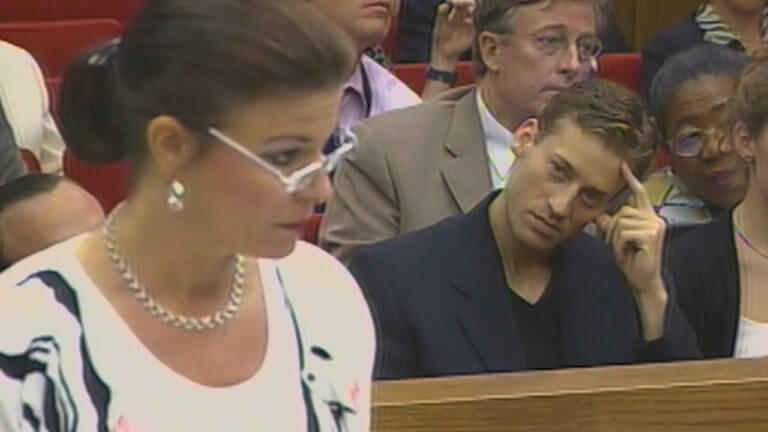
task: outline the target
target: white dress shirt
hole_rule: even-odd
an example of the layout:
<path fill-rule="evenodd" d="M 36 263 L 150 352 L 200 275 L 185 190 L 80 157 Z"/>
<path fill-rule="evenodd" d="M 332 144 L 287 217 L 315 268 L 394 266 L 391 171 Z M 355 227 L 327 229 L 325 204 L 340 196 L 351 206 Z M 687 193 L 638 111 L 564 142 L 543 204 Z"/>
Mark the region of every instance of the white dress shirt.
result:
<path fill-rule="evenodd" d="M 64 148 L 64 144 L 49 110 L 48 95 L 39 66 L 28 52 L 14 45 L 0 41 L 0 97 L 0 101 L 14 135 L 16 147 L 31 150 L 40 161 L 43 172 L 54 173 L 61 171 L 61 159 Z"/>
<path fill-rule="evenodd" d="M 495 118 L 486 105 L 482 97 L 480 89 L 476 94 L 481 123 L 485 138 L 485 142 L 489 165 L 490 174 L 493 188 L 500 189 L 504 187 L 506 183 L 510 169 L 516 157 L 512 150 L 512 146 L 514 139 L 514 135 Z"/>

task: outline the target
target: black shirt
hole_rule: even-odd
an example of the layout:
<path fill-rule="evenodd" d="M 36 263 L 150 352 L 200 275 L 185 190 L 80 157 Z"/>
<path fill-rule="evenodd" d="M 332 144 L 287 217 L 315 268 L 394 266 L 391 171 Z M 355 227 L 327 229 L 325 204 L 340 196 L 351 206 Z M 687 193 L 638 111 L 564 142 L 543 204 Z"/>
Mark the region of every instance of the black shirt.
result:
<path fill-rule="evenodd" d="M 553 274 L 551 279 L 542 296 L 536 304 L 531 304 L 516 294 L 513 290 L 509 290 L 510 307 L 517 321 L 521 343 L 527 363 L 528 369 L 550 369 L 563 367 L 560 331 L 559 306 L 556 287 L 557 283 L 557 276 Z"/>

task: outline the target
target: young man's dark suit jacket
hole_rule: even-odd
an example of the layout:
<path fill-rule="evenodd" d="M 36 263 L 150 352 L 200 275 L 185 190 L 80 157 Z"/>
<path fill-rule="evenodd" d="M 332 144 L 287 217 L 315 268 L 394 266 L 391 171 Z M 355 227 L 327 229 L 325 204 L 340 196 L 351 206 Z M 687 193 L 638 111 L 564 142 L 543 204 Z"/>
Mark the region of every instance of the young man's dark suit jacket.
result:
<path fill-rule="evenodd" d="M 386 242 L 360 249 L 352 258 L 350 269 L 361 285 L 369 301 L 377 327 L 378 349 L 375 377 L 382 379 L 514 371 L 527 369 L 525 354 L 522 350 L 516 319 L 513 315 L 501 262 L 488 222 L 487 209 L 490 201 L 498 193 L 493 193 L 468 214 L 452 217 L 432 226 Z M 670 301 L 665 336 L 654 343 L 642 343 L 637 314 L 632 295 L 614 264 L 609 250 L 593 237 L 580 233 L 565 246 L 557 259 L 558 294 L 562 360 L 563 366 L 586 366 L 699 357 L 695 339 L 675 305 Z"/>

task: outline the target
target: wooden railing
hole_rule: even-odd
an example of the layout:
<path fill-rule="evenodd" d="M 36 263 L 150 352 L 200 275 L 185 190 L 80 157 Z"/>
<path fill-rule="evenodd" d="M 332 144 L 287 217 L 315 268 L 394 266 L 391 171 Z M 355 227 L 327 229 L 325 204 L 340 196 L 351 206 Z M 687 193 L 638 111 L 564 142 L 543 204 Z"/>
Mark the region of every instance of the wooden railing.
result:
<path fill-rule="evenodd" d="M 754 360 L 728 360 L 559 370 L 555 371 L 455 377 L 399 381 L 377 382 L 374 387 L 373 432 L 410 431 L 414 432 L 540 431 L 768 431 L 768 359 Z"/>

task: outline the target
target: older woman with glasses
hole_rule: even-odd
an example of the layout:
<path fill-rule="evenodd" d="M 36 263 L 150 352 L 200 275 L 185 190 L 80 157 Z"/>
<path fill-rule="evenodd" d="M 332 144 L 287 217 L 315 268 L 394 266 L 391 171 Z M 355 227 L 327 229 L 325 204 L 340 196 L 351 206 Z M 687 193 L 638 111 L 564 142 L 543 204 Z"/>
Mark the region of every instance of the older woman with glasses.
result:
<path fill-rule="evenodd" d="M 768 356 L 768 227 L 768 109 L 768 52 L 758 52 L 753 65 L 749 66 L 740 80 L 729 103 L 729 111 L 734 122 L 730 139 L 736 153 L 747 164 L 748 184 L 745 197 L 732 211 L 726 212 L 710 223 L 696 228 L 672 243 L 669 253 L 669 269 L 673 276 L 679 304 L 687 315 L 705 357 L 728 357 L 747 358 Z"/>
<path fill-rule="evenodd" d="M 298 241 L 304 222 L 331 193 L 327 174 L 354 144 L 346 143 L 329 156 L 321 152 L 335 125 L 343 82 L 353 69 L 354 53 L 346 37 L 303 2 L 275 0 L 155 0 L 147 3 L 123 38 L 84 55 L 65 76 L 62 85 L 62 130 L 69 149 L 87 162 L 104 163 L 124 159 L 133 160 L 133 188 L 126 201 L 110 214 L 104 226 L 53 246 L 16 264 L 0 276 L 0 430 L 7 432 L 39 429 L 62 431 L 365 431 L 369 429 L 370 382 L 375 342 L 370 314 L 355 282 L 341 264 L 318 248 Z"/>
<path fill-rule="evenodd" d="M 651 175 L 645 184 L 657 212 L 671 225 L 683 225 L 707 222 L 724 210 L 729 210 L 743 198 L 746 186 L 746 165 L 733 150 L 733 146 L 727 138 L 728 126 L 725 107 L 739 76 L 749 61 L 747 55 L 712 45 L 702 45 L 672 58 L 664 64 L 652 83 L 649 102 L 663 136 L 663 143 L 669 155 L 670 165 Z"/>

